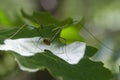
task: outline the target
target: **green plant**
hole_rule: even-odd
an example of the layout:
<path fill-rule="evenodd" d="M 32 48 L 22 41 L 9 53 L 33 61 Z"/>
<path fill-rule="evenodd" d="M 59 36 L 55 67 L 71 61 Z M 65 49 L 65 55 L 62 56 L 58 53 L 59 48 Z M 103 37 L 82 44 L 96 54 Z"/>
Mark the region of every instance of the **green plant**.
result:
<path fill-rule="evenodd" d="M 65 80 L 110 80 L 112 77 L 112 73 L 106 68 L 105 68 L 103 63 L 101 62 L 92 61 L 90 58 L 97 52 L 96 48 L 90 46 L 86 46 L 86 43 L 85 43 L 83 38 L 79 35 L 80 30 L 83 28 L 85 22 L 84 19 L 79 20 L 81 21 L 76 22 L 75 23 L 73 19 L 69 18 L 63 21 L 60 21 L 51 16 L 49 13 L 43 12 L 34 12 L 32 16 L 27 15 L 23 10 L 22 14 L 25 19 L 26 23 L 20 29 L 16 28 L 8 29 L 4 29 L 0 30 L 0 41 L 1 45 L 0 46 L 0 50 L 11 51 L 12 51 L 14 56 L 15 56 L 17 63 L 18 61 L 19 67 L 23 70 L 32 71 L 34 72 L 40 70 L 47 69 L 51 74 L 52 75 L 56 77 L 60 76 Z M 7 39 L 7 38 L 11 38 L 12 39 Z"/>

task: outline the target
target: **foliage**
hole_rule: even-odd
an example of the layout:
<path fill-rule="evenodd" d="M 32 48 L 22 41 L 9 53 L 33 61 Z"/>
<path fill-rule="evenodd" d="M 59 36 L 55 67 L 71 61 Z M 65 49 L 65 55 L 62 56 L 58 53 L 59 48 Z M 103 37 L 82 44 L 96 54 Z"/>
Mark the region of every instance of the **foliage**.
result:
<path fill-rule="evenodd" d="M 85 58 L 83 58 L 78 64 L 72 65 L 67 63 L 59 58 L 55 56 L 50 53 L 46 53 L 46 52 L 42 54 L 36 54 L 35 56 L 29 57 L 25 57 L 18 55 L 16 55 L 17 59 L 21 62 L 20 63 L 26 67 L 28 67 L 32 69 L 39 68 L 41 69 L 46 68 L 49 70 L 52 75 L 56 77 L 59 76 L 63 77 L 63 80 L 109 80 L 111 77 L 112 76 L 110 71 L 107 69 L 103 67 L 103 63 L 99 62 L 95 62 L 90 60 L 91 59 Z"/>
<path fill-rule="evenodd" d="M 53 53 L 49 50 L 44 50 L 41 54 L 39 53 L 35 55 L 27 57 L 25 56 L 20 55 L 16 53 L 13 53 L 13 54 L 20 64 L 25 67 L 31 69 L 42 69 L 47 68 L 50 73 L 55 77 L 60 76 L 64 79 L 62 80 L 110 80 L 112 77 L 112 73 L 107 69 L 102 65 L 105 65 L 101 62 L 98 62 L 90 60 L 89 58 L 93 56 L 97 51 L 97 49 L 93 47 L 89 46 L 87 46 L 85 53 L 85 55 L 81 61 L 77 64 L 69 64 L 63 60 L 56 56 L 52 54 Z M 73 19 L 69 18 L 63 21 L 60 21 L 51 16 L 49 13 L 43 12 L 34 12 L 32 16 L 28 15 L 22 10 L 22 14 L 25 19 L 26 23 L 20 31 L 16 33 L 17 28 L 9 29 L 2 29 L 0 32 L 0 43 L 3 43 L 4 40 L 9 37 L 12 36 L 12 39 L 24 38 L 37 37 L 41 36 L 44 38 L 48 38 L 46 39 L 51 40 L 51 43 L 54 42 L 61 45 L 66 45 L 65 43 L 72 43 L 75 41 L 84 41 L 84 40 L 79 34 L 79 32 L 84 25 L 84 21 L 83 19 L 75 23 Z M 61 38 L 66 39 L 64 43 L 60 39 Z M 12 34 L 15 34 L 13 37 Z"/>

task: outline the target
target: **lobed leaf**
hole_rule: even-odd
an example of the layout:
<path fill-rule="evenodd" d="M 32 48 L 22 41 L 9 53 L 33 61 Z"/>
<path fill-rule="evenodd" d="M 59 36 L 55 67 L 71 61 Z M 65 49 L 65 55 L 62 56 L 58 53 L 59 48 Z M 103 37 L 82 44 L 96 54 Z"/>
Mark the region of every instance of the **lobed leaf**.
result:
<path fill-rule="evenodd" d="M 110 80 L 112 77 L 112 75 L 110 71 L 104 67 L 103 68 L 103 63 L 99 62 L 95 62 L 90 60 L 91 59 L 85 58 L 83 58 L 78 64 L 72 65 L 69 64 L 62 60 L 56 56 L 52 54 L 49 52 L 44 52 L 43 54 L 39 54 L 39 53 L 33 56 L 29 57 L 24 57 L 17 54 L 15 56 L 18 60 L 21 65 L 27 68 L 32 69 L 41 69 L 41 67 L 47 68 L 50 73 L 54 76 L 57 77 L 57 76 L 61 76 L 63 79 L 64 80 Z"/>

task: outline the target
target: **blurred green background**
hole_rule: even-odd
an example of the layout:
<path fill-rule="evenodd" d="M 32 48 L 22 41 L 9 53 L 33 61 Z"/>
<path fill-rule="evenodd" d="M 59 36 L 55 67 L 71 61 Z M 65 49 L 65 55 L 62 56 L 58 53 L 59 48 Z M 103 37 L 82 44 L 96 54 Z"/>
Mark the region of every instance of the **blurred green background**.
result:
<path fill-rule="evenodd" d="M 29 14 L 32 14 L 33 11 L 47 11 L 51 13 L 52 15 L 61 20 L 71 17 L 75 20 L 79 20 L 83 17 L 85 17 L 86 21 L 85 26 L 85 30 L 84 27 L 80 33 L 85 39 L 87 44 L 95 47 L 99 49 L 98 53 L 91 59 L 98 61 L 102 61 L 105 65 L 105 67 L 109 68 L 115 75 L 115 80 L 120 80 L 119 66 L 120 64 L 120 17 L 120 0 L 0 0 L 0 29 L 5 28 L 15 27 L 19 27 L 24 24 L 23 21 L 20 11 L 22 9 Z M 52 80 L 53 78 L 48 72 L 47 70 L 41 71 L 34 73 L 24 72 L 20 70 L 19 69 L 15 61 L 13 56 L 7 53 L 5 55 L 5 52 L 0 52 L 0 80 L 49 80 L 47 79 Z"/>

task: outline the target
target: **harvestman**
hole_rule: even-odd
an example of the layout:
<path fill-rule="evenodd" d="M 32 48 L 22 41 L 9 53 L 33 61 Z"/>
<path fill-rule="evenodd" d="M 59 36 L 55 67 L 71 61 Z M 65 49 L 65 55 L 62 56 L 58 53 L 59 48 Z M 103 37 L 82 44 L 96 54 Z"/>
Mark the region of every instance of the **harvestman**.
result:
<path fill-rule="evenodd" d="M 57 30 L 57 32 L 50 39 L 47 39 L 47 38 L 43 38 L 43 43 L 48 46 L 51 46 L 52 42 L 56 39 L 56 37 L 58 37 L 58 35 L 60 32 L 64 28 L 64 26 L 63 27 L 58 27 L 53 29 L 52 31 L 54 31 Z M 64 52 L 63 53 L 66 53 L 66 55 L 68 58 L 69 59 L 68 55 L 67 55 L 66 47 L 65 47 L 65 50 L 63 50 Z M 59 37 L 60 38 L 64 40 L 65 40 L 65 45 L 64 46 L 66 46 L 66 39 L 64 39 L 65 38 Z M 39 43 L 40 40 L 42 37 L 39 38 L 38 43 Z M 40 47 L 38 47 L 40 50 L 43 50 Z M 63 48 L 62 48 L 63 49 Z M 44 50 L 43 51 L 44 51 Z"/>
<path fill-rule="evenodd" d="M 38 47 L 40 50 L 45 51 L 46 51 L 41 49 L 40 46 L 39 47 L 37 43 L 39 43 L 40 40 L 43 38 L 43 41 L 42 41 L 45 45 L 47 45 L 47 46 L 51 46 L 52 42 L 56 39 L 56 37 L 58 37 L 58 34 L 60 33 L 61 30 L 64 28 L 64 26 L 63 27 L 57 27 L 57 28 L 55 28 L 52 31 L 56 31 L 57 30 L 57 32 L 50 39 L 44 38 L 43 37 L 40 37 L 36 43 L 36 45 L 34 41 L 33 43 Z M 19 33 L 25 27 L 26 24 L 22 25 L 13 35 L 8 38 L 11 38 L 18 34 L 17 33 Z M 69 58 L 67 54 L 66 47 L 65 47 L 65 50 L 63 50 L 64 52 L 63 53 L 66 53 L 67 58 L 68 57 L 68 60 Z M 59 38 L 61 38 L 61 39 L 65 40 L 65 45 L 64 46 L 66 46 L 66 39 L 62 38 L 62 37 L 59 37 Z M 63 48 L 62 48 L 63 49 Z"/>
<path fill-rule="evenodd" d="M 61 30 L 64 28 L 64 26 L 63 27 L 57 27 L 57 28 L 53 29 L 53 31 L 57 30 L 57 32 L 49 39 L 41 37 L 38 39 L 38 44 L 40 39 L 41 40 L 41 38 L 43 38 L 43 42 L 45 45 L 47 45 L 47 46 L 51 46 L 51 43 L 55 40 L 56 37 L 58 37 L 57 35 L 60 33 Z M 112 50 L 112 49 L 105 45 L 105 44 L 102 43 L 100 40 L 97 39 L 91 32 L 87 30 L 85 27 L 83 27 L 85 31 L 87 31 L 89 34 L 100 43 L 103 44 L 103 46 L 109 49 Z M 25 27 L 26 24 L 22 25 L 12 36 L 9 37 L 10 38 L 14 37 L 18 33 Z M 65 43 L 66 43 L 66 40 L 63 38 L 62 37 L 59 37 L 60 38 L 65 40 Z M 66 55 L 69 58 L 67 55 L 66 49 L 64 50 L 65 51 Z M 39 49 L 42 50 L 40 47 L 38 47 Z M 45 50 L 43 50 L 44 52 Z M 66 45 L 66 44 L 65 44 Z"/>

